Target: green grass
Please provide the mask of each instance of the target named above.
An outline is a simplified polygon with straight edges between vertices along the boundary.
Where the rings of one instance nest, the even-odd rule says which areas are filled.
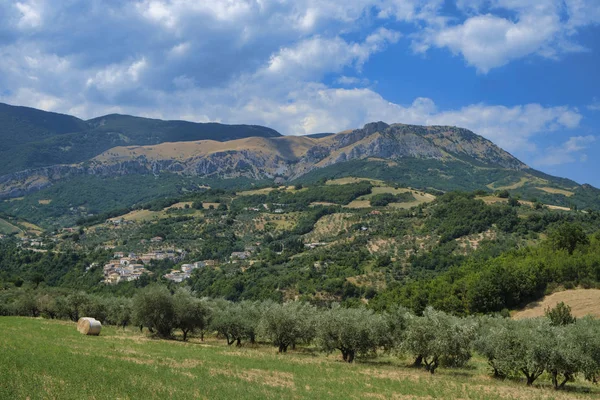
[[[521,382],[499,381],[488,378],[485,363],[481,360],[472,361],[470,369],[441,370],[433,376],[423,371],[405,367],[401,361],[391,357],[361,361],[352,365],[341,362],[337,354],[327,356],[307,350],[278,355],[273,347],[265,346],[236,348],[225,346],[221,340],[209,339],[205,343],[155,340],[140,334],[136,331],[104,327],[100,337],[81,336],[76,330],[75,323],[13,317],[0,317],[0,399],[75,399],[88,398],[101,399],[196,398],[219,399],[341,398],[346,399],[383,398],[416,399],[422,398],[467,399],[536,399],[597,398],[600,389],[579,382],[568,392],[553,392],[545,382],[541,387],[528,388]]]
[[[20,229],[12,224],[5,220],[0,218],[0,234],[9,234],[16,233],[20,232]]]

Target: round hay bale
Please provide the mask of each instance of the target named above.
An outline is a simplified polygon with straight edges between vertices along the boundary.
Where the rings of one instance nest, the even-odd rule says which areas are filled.
[[[96,336],[100,334],[101,329],[102,325],[101,325],[100,321],[95,320],[94,318],[83,317],[78,320],[77,327],[78,331],[82,334],[87,335],[94,335]]]

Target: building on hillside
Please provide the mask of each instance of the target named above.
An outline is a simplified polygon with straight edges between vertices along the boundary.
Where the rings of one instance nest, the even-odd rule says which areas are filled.
[[[308,243],[304,244],[305,247],[311,249],[315,249],[315,248],[327,245],[327,243],[323,242],[315,242],[311,243]]]
[[[240,252],[232,252],[230,256],[230,259],[235,260],[245,260],[251,257],[251,253],[248,251],[242,251]]]
[[[158,243],[163,241],[165,239],[161,238],[163,237],[157,236],[152,238],[151,237],[150,242],[154,243]]]

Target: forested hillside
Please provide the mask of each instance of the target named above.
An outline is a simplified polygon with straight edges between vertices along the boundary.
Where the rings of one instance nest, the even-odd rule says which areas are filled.
[[[600,281],[599,213],[592,211],[580,211],[548,206],[536,199],[532,201],[512,196],[502,192],[426,192],[373,180],[345,178],[311,185],[278,186],[242,191],[227,189],[204,189],[175,197],[152,200],[135,207],[123,207],[104,213],[78,219],[76,228],[50,231],[34,237],[7,236],[2,242],[1,278],[5,286],[36,285],[86,289],[94,292],[132,294],[139,288],[155,281],[174,286],[189,286],[197,295],[234,300],[271,299],[280,302],[297,298],[316,303],[341,302],[348,305],[366,302],[375,309],[384,309],[399,303],[419,313],[429,304],[437,309],[461,315],[517,308],[560,287],[596,287]],[[144,254],[170,249],[178,256],[143,264],[149,272],[136,280],[111,285],[104,283],[103,266],[113,258],[113,253],[131,254],[132,264]],[[210,267],[197,268],[181,283],[175,283],[164,276],[180,276],[180,266],[211,259]]]

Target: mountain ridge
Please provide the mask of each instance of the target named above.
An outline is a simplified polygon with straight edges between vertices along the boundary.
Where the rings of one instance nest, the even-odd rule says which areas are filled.
[[[59,164],[70,164],[83,162],[94,157],[111,148],[122,145],[146,145],[172,141],[184,141],[205,139],[224,140],[256,136],[277,137],[282,135],[273,129],[256,125],[229,125],[217,123],[199,123],[174,120],[168,121],[118,114],[111,114],[91,119],[86,121],[69,115],[44,111],[28,107],[16,106],[0,103],[0,142],[4,144],[0,151],[0,156],[3,162],[0,166],[0,176],[34,168],[47,167]]]

